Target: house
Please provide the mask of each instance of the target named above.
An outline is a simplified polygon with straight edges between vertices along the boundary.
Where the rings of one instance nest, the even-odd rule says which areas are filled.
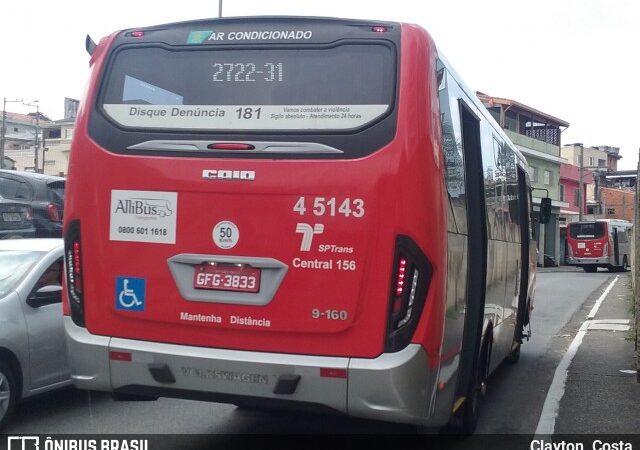
[[[567,208],[570,204],[560,199],[560,172],[561,164],[567,161],[560,156],[561,138],[561,132],[569,126],[568,122],[514,100],[490,96],[483,93],[477,92],[477,96],[504,130],[507,135],[524,156],[529,164],[529,174],[533,192],[534,210],[539,210],[540,198],[548,196],[552,201],[552,211],[551,218],[548,224],[542,224],[536,223],[536,232],[539,257],[539,263],[544,264],[545,255],[556,264],[561,260],[560,225],[560,217],[561,209]]]

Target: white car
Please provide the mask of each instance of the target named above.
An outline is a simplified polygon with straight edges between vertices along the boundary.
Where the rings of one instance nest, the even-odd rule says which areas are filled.
[[[67,363],[64,334],[61,295],[61,277],[64,251],[62,239],[14,239],[0,241],[0,429],[7,422],[16,403],[24,398],[70,384],[70,375]]]

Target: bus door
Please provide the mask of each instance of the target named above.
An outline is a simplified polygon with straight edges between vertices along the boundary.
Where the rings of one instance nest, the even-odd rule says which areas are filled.
[[[617,227],[612,227],[612,237],[614,253],[614,264],[616,265],[620,265],[619,250],[618,229]]]

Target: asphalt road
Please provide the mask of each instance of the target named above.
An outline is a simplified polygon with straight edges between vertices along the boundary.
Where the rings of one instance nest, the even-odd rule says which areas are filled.
[[[114,402],[107,394],[81,391],[69,388],[26,401],[20,405],[12,421],[3,432],[8,434],[115,433],[136,433],[149,434],[166,433],[187,434],[306,433],[413,433],[413,427],[344,418],[340,416],[313,415],[296,413],[248,410],[229,405],[181,400],[163,399],[153,402]],[[612,275],[606,272],[591,274],[579,272],[550,272],[538,274],[535,309],[532,321],[533,338],[523,346],[520,361],[517,365],[502,365],[489,381],[488,393],[484,399],[478,433],[534,433],[555,368],[571,339],[572,330],[571,320],[584,303]]]

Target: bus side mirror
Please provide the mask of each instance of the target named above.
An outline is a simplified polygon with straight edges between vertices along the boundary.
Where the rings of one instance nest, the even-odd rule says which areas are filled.
[[[547,197],[545,198],[541,198],[539,216],[539,223],[544,224],[548,223],[550,219],[551,215],[551,199]]]

